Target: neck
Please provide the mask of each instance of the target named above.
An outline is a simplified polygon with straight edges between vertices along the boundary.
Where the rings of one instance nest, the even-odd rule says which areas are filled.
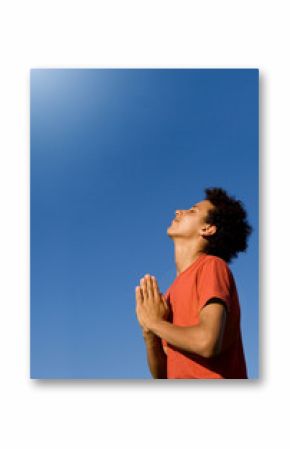
[[[188,268],[200,255],[204,253],[201,247],[195,242],[190,242],[182,240],[174,239],[174,244],[175,260],[177,276]]]

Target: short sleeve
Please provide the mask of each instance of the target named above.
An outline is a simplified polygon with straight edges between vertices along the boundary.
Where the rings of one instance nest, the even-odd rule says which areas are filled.
[[[231,306],[232,279],[230,270],[225,261],[216,257],[212,257],[205,261],[201,268],[197,278],[197,287],[199,310],[203,308],[210,299],[215,298],[222,299],[226,306],[229,313],[230,312]]]

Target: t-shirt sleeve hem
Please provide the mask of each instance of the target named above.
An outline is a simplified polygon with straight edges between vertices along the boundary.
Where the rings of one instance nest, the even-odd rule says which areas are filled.
[[[214,294],[208,298],[200,302],[199,309],[199,311],[207,305],[211,303],[217,302],[218,303],[223,303],[228,313],[230,312],[230,304],[228,300],[228,299],[222,297],[218,294],[214,295]]]

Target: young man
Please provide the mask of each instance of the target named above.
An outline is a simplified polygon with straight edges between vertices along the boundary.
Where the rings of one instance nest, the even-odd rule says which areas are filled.
[[[155,276],[145,275],[136,289],[136,315],[143,332],[147,353],[147,360],[153,378],[178,379],[209,378],[230,378],[247,379],[247,373],[240,327],[240,304],[234,278],[227,264],[241,252],[247,249],[247,239],[252,230],[247,220],[247,214],[241,202],[228,195],[226,191],[220,188],[205,188],[206,198],[187,210],[176,210],[176,217],[168,228],[167,233],[174,243],[177,277],[163,296],[160,292]]]

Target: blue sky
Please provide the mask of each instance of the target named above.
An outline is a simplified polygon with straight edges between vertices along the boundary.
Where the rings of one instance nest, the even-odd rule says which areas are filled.
[[[242,311],[242,333],[249,377],[255,378],[259,376],[258,280],[258,210],[258,70],[250,69],[215,70],[173,69],[33,69],[31,73],[31,378],[150,378],[142,335],[135,314],[135,288],[143,274],[150,273],[156,276],[162,291],[167,289],[176,276],[173,245],[166,232],[176,209],[187,208],[204,198],[204,188],[214,186],[221,186],[245,204],[253,230],[247,252],[241,254],[230,266],[236,279]]]

